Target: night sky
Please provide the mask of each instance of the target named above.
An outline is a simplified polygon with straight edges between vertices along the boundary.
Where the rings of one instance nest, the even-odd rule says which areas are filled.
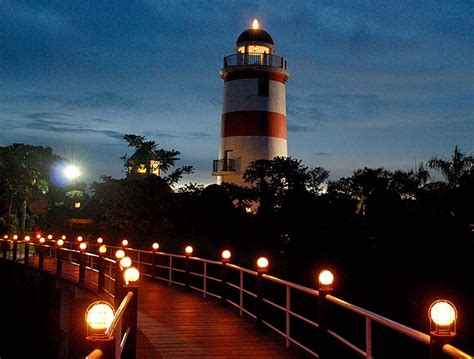
[[[0,0],[0,147],[15,142],[52,146],[55,151],[79,163],[87,182],[96,179],[101,175],[124,176],[120,156],[130,152],[122,138],[124,132],[145,135],[167,149],[182,151],[182,163],[196,166],[196,174],[185,177],[184,182],[213,183],[212,160],[217,158],[223,89],[219,73],[225,55],[231,54],[238,36],[256,17],[274,39],[277,54],[287,57],[290,73],[287,89],[288,142],[290,156],[303,160],[303,164],[327,168],[334,179],[365,166],[410,169],[434,155],[449,156],[457,143],[467,153],[474,151],[473,90],[473,7],[469,1],[272,1],[17,1]]]

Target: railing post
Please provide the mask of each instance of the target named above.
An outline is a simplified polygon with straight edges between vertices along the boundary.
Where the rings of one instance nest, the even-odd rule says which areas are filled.
[[[185,284],[184,282],[185,286],[184,285],[185,290],[189,290],[190,278],[190,258],[193,252],[193,248],[190,246],[186,246],[185,251]]]
[[[323,290],[319,290],[318,313],[318,321],[319,329],[318,327],[319,336],[318,334],[319,340],[318,339],[319,347],[317,351],[320,359],[324,359],[328,358],[328,335],[327,331],[328,327],[327,322],[328,324],[328,303],[326,297],[330,292]]]
[[[155,242],[152,246],[151,263],[151,274],[152,278],[155,278],[157,275],[156,265],[157,263],[159,244]]]
[[[285,342],[287,349],[290,345],[291,325],[291,317],[290,313],[291,309],[291,289],[287,284],[286,289],[286,303],[285,328],[286,326],[285,335]]]
[[[122,354],[123,359],[136,359],[137,335],[138,328],[137,324],[138,302],[138,286],[135,284],[130,284],[122,286],[122,292],[125,293],[129,292],[133,292],[133,296],[130,301],[128,305],[127,309],[124,313],[122,325],[122,332],[123,332],[130,328],[128,336]]]
[[[8,241],[7,239],[3,239],[2,246],[3,255],[3,259],[6,259],[7,255],[8,247]]]
[[[443,298],[432,303],[428,311],[428,315],[430,320],[430,359],[442,359],[447,357],[443,352],[443,346],[452,342],[456,335],[456,329],[457,311],[453,303]]]
[[[432,335],[434,334],[430,333],[430,359],[444,359],[448,357],[443,353],[442,348],[444,345],[449,343],[451,338],[444,336]]]
[[[203,264],[203,298],[206,298],[207,292],[207,262],[204,261]]]
[[[256,319],[257,327],[263,328],[264,304],[263,300],[264,294],[264,290],[263,275],[267,272],[269,263],[268,259],[265,257],[260,257],[257,261],[257,268],[258,266],[256,285]]]
[[[169,256],[169,283],[168,283],[170,287],[172,284],[172,258],[173,257]]]
[[[98,289],[99,293],[104,293],[105,291],[105,265],[103,255],[101,254],[97,259],[98,279]]]
[[[37,248],[38,254],[39,254],[38,267],[39,269],[43,269],[44,267],[44,247],[41,243]]]
[[[264,285],[263,280],[263,276],[264,272],[260,270],[259,270],[257,274],[256,292],[257,298],[256,297],[257,302],[256,311],[256,319],[257,325],[259,328],[263,328],[263,313],[264,309],[263,296]]]
[[[367,316],[366,318],[366,357],[367,359],[371,359],[373,358],[372,353],[372,322]]]
[[[115,307],[119,306],[123,298],[123,291],[124,281],[122,267],[121,269],[119,259],[116,259],[115,268],[115,278],[114,293],[114,297]]]
[[[328,321],[329,314],[328,312],[329,308],[328,303],[326,297],[333,292],[333,283],[334,277],[332,273],[328,270],[324,270],[320,272],[318,279],[319,283],[318,292],[319,290],[318,311],[318,323],[319,327],[318,330],[319,344],[318,353],[320,359],[324,359],[328,358],[332,356],[328,347],[329,346]]]
[[[82,248],[81,247],[81,251],[79,254],[79,282],[80,284],[84,284],[85,283],[86,263],[87,256]]]
[[[244,274],[242,270],[240,270],[239,289],[240,287],[239,294],[239,315],[241,316],[243,315],[244,297],[244,291],[243,293],[244,285]]]
[[[25,265],[28,264],[29,260],[29,240],[25,240],[24,243],[24,263]]]
[[[13,237],[12,244],[12,261],[15,262],[17,258],[17,239],[16,241]]]
[[[62,251],[61,247],[58,247],[57,250],[56,267],[56,274],[59,278],[62,274],[62,267],[63,265],[62,260],[63,254],[62,256]]]
[[[185,258],[185,290],[189,290],[190,276],[190,260],[188,255],[186,255]]]
[[[229,261],[229,259],[222,258],[221,277],[221,304],[225,304],[227,296],[227,281],[228,269],[227,265]]]

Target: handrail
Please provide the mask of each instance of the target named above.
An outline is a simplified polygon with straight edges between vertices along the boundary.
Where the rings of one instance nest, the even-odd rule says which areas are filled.
[[[133,292],[129,291],[125,296],[122,301],[116,312],[113,320],[111,324],[105,333],[106,336],[110,336],[115,332],[116,328],[122,319],[122,317],[127,307],[133,296]]]
[[[187,285],[173,276],[174,272],[197,277],[202,283],[202,289],[194,285],[189,285],[189,287],[201,292],[205,298],[207,294],[221,299],[221,292],[214,292],[207,287],[207,281],[218,282],[222,283],[222,279],[215,278],[207,270],[207,265],[222,266],[222,261],[210,260],[192,256],[188,257],[184,255],[125,248],[126,251],[137,252],[137,264],[151,266],[150,274],[144,271],[143,275],[162,280],[170,284]],[[324,298],[329,302],[356,314],[363,316],[366,320],[366,346],[365,351],[329,328],[329,334],[351,349],[367,358],[372,358],[372,321],[425,344],[430,344],[430,336],[417,330],[355,305],[327,293]],[[282,330],[266,321],[262,323],[286,338],[287,347],[291,343],[296,345],[312,355],[317,356],[317,354],[290,335],[291,325],[290,318],[296,318],[317,329],[320,325],[300,313],[296,313],[290,304],[292,290],[312,296],[319,297],[320,291],[281,279],[264,273],[262,279],[278,284],[286,288],[286,304],[275,303],[268,298],[262,298],[263,302],[285,313],[286,328]],[[258,295],[250,290],[244,284],[244,273],[253,277],[259,276],[257,271],[238,266],[231,263],[226,263],[226,267],[239,273],[239,283],[227,282],[228,287],[239,292],[239,299],[235,302],[227,297],[225,301],[238,308],[241,316],[244,312],[255,319],[256,314],[251,312],[244,302],[244,294],[258,300]],[[454,358],[467,359],[474,359],[474,357],[449,344],[445,344],[442,348],[443,352]],[[186,258],[194,262],[203,264],[203,272],[186,270],[176,264],[172,259],[186,260]],[[157,263],[153,264],[152,257],[149,257],[151,262],[143,261],[143,254],[160,256],[170,258],[167,265]],[[167,276],[154,275],[153,266],[169,272]],[[104,257],[103,258],[109,265],[114,264],[115,260]],[[81,253],[77,250],[63,248],[63,250],[74,253]],[[93,253],[87,253],[90,258],[100,257]],[[111,251],[115,249],[122,249],[122,247],[108,246]],[[121,315],[123,301],[116,314]],[[36,246],[43,247],[38,244],[30,243]]]

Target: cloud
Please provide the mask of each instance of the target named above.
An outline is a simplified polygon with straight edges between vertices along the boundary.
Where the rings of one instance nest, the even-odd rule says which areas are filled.
[[[100,135],[115,139],[123,139],[123,133],[117,131],[105,129],[98,129],[87,127],[76,121],[71,121],[67,122],[63,121],[64,117],[71,117],[71,115],[55,113],[33,113],[25,115],[25,118],[33,119],[23,127],[35,130],[67,134],[94,135]]]
[[[29,113],[24,115],[24,118],[29,119],[39,120],[50,119],[65,119],[63,118],[71,117],[71,115],[65,113],[53,112],[35,112],[33,113]]]
[[[79,98],[78,99],[70,100],[69,104],[80,108],[99,109],[114,109],[118,110],[131,109],[136,109],[137,105],[135,100],[129,97],[121,96],[116,93],[112,92],[100,92],[96,93],[92,93]]]

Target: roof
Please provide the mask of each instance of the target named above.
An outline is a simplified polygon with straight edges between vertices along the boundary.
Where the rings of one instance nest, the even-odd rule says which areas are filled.
[[[273,39],[272,38],[269,33],[262,29],[248,29],[243,32],[240,35],[237,40],[237,45],[244,43],[254,42],[259,43],[265,43],[269,44],[274,45]]]

